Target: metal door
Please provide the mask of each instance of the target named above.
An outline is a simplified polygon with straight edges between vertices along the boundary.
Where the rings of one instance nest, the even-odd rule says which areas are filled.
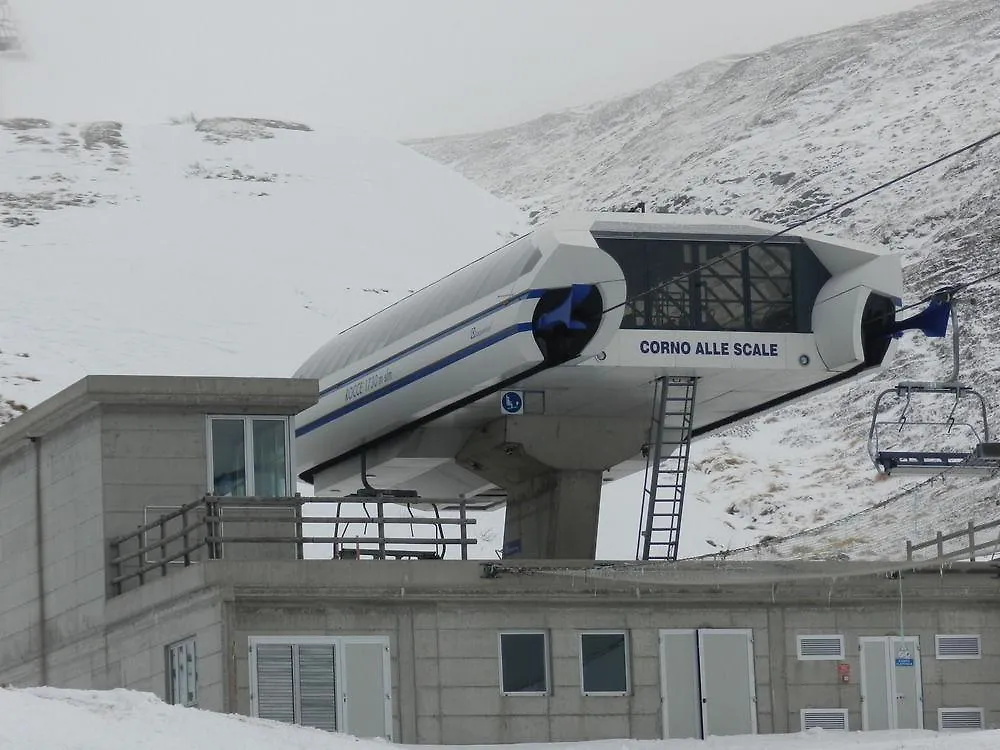
[[[697,631],[693,629],[681,630],[661,630],[659,634],[660,669],[663,733],[665,739],[690,738],[701,739],[701,699]]]
[[[748,629],[698,630],[698,644],[702,705],[703,736],[735,735],[756,734],[757,728],[755,678],[753,660],[753,644],[752,631]]]
[[[344,713],[344,732],[359,737],[381,737],[392,740],[392,723],[390,685],[390,662],[388,641],[381,639],[356,639],[344,638],[343,643],[344,681],[343,691]]]
[[[859,639],[861,665],[862,729],[867,730],[923,729],[923,705],[919,642],[916,636],[897,637],[884,636],[880,637],[863,637]]]

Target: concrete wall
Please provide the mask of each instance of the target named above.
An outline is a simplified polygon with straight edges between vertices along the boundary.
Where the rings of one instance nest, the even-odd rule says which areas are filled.
[[[0,632],[4,636],[0,645],[0,680],[35,682],[46,676],[51,683],[67,680],[90,669],[88,658],[77,655],[77,640],[103,623],[105,588],[105,549],[102,522],[100,440],[100,426],[96,409],[70,420],[60,431],[28,443],[0,464],[0,548]],[[38,537],[42,539],[43,600],[38,599]],[[36,506],[36,454],[41,513],[41,531],[38,535]],[[38,660],[43,644],[48,654],[44,667]],[[38,628],[43,605],[46,623],[44,633]]]
[[[114,570],[109,565],[109,539],[136,529],[168,508],[184,505],[205,496],[208,485],[207,414],[295,414],[315,402],[319,391],[316,381],[289,379],[88,376],[0,428],[0,682],[86,687],[153,685],[163,695],[163,647],[192,633],[199,637],[199,661],[208,660],[207,699],[213,706],[223,706],[221,609],[210,616],[198,609],[150,615],[149,626],[132,622],[137,615],[112,614],[107,599]],[[294,548],[287,544],[275,555],[276,544],[243,548],[258,558],[294,556]],[[164,591],[173,592],[189,571],[171,565]],[[271,523],[262,532],[259,523],[251,532],[292,534],[295,522]],[[154,570],[132,601],[141,601],[157,590]],[[147,520],[148,507],[159,506]]]
[[[109,601],[106,652],[108,681],[113,685],[152,693],[167,700],[167,646],[193,637],[196,641],[198,708],[226,712],[226,680],[225,657],[227,640],[224,633],[222,596],[219,590],[200,586],[200,570],[192,568],[157,582],[143,586],[141,590]]]
[[[858,637],[898,635],[901,623],[896,582],[872,576],[837,581],[836,595],[807,579],[783,590],[757,587],[640,587],[612,590],[559,578],[480,583],[465,575],[475,564],[315,562],[291,566],[245,567],[240,571],[223,563],[211,565],[210,577],[231,581],[234,599],[227,611],[236,668],[236,689],[227,710],[250,713],[247,638],[257,635],[386,635],[390,639],[395,740],[408,744],[457,744],[621,738],[652,739],[662,737],[659,631],[666,629],[749,629],[753,632],[758,732],[800,732],[800,708],[846,708],[851,730],[862,729]],[[938,707],[982,706],[988,727],[1000,726],[1000,613],[997,582],[985,577],[920,575],[905,584],[904,634],[920,637],[925,729],[936,729]],[[550,694],[546,696],[501,696],[499,681],[498,633],[506,629],[545,630],[549,635]],[[579,632],[596,629],[625,630],[630,644],[630,695],[618,697],[582,696],[579,655]],[[935,634],[980,634],[983,659],[947,661],[935,659]],[[798,660],[796,635],[844,635],[845,657],[821,661]],[[843,662],[850,666],[849,683],[841,683],[837,667]]]
[[[153,517],[165,513],[167,509],[190,503],[206,494],[208,482],[206,418],[204,414],[173,411],[144,411],[134,408],[106,407],[102,422],[101,457],[104,481],[104,504],[107,536],[112,537],[132,531],[147,522],[144,511],[148,505],[164,509],[153,513]]]
[[[850,728],[861,730],[859,637],[898,634],[898,608],[891,605],[858,609],[816,609],[781,606],[691,608],[532,603],[521,604],[356,604],[326,600],[311,604],[259,605],[238,602],[233,608],[232,631],[236,646],[236,701],[229,710],[250,713],[247,640],[254,635],[389,635],[392,662],[394,730],[398,742],[426,744],[466,744],[662,737],[658,640],[660,629],[715,628],[752,628],[754,638],[758,732],[800,732],[800,708],[848,708]],[[937,729],[937,707],[984,706],[988,726],[1000,725],[1000,626],[989,628],[985,611],[941,611],[933,607],[909,611],[907,635],[919,636],[921,642],[926,728]],[[551,670],[549,696],[502,696],[499,687],[498,633],[505,629],[538,629],[548,632]],[[579,633],[596,629],[626,630],[630,647],[630,695],[621,697],[583,696],[580,681]],[[971,661],[939,661],[934,658],[935,633],[981,633],[985,658]],[[813,633],[845,635],[845,659],[803,662],[797,658],[796,635]],[[837,664],[850,664],[850,683],[840,683]]]

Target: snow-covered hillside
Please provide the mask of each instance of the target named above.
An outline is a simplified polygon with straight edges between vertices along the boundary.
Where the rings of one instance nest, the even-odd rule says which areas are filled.
[[[144,126],[115,123],[55,123],[24,119],[0,121],[0,265],[4,281],[0,304],[0,394],[6,418],[90,373],[208,374],[289,376],[315,349],[341,329],[498,246],[525,228],[520,213],[451,171],[399,145],[341,132],[314,131],[296,123],[219,119]]]
[[[909,12],[791,42],[745,57],[714,61],[630,96],[555,114],[503,130],[409,144],[526,210],[536,220],[566,209],[628,207],[642,199],[650,210],[699,213],[735,213],[778,224],[800,219],[1000,128],[1000,10],[996,0],[946,0]],[[893,368],[699,443],[692,450],[693,470],[680,553],[691,555],[753,543],[766,536],[782,536],[848,515],[920,481],[908,476],[879,482],[864,447],[875,393],[900,379],[939,379],[950,371],[948,343],[907,336]],[[996,140],[809,226],[813,230],[891,247],[904,255],[910,303],[939,287],[1000,268],[1000,140]],[[997,279],[969,290],[960,302],[965,380],[994,400],[1000,351],[994,333],[1000,326]],[[600,557],[631,556],[642,477],[631,477],[605,489],[616,501],[613,513],[603,513]],[[895,557],[902,551],[903,534],[933,532],[934,527],[915,529],[911,524],[878,549]],[[932,522],[959,526],[969,519],[937,515]]]
[[[148,750],[267,750],[389,750],[400,746],[382,741],[364,740],[314,729],[164,704],[153,695],[122,690],[84,691],[37,688],[18,690],[0,688],[0,750],[119,750],[124,747]],[[717,737],[706,740],[638,741],[620,740],[576,743],[504,745],[490,746],[498,750],[642,750],[842,750],[986,750],[1000,743],[1000,731],[944,733],[912,731],[849,733],[811,730],[805,733],[746,737]]]

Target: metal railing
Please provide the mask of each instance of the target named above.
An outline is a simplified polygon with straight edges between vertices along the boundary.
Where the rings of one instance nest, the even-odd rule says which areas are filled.
[[[1000,519],[977,525],[971,519],[965,528],[948,534],[938,531],[933,539],[918,543],[906,541],[906,559],[911,562],[914,558],[914,553],[926,549],[934,548],[937,556],[931,559],[949,560],[956,559],[976,561],[976,553],[993,547],[993,554],[982,555],[983,559],[994,559],[997,551],[1000,547],[1000,536],[996,535],[985,541],[976,542],[976,534],[983,531],[1000,528]],[[948,543],[961,539],[966,542],[965,546],[944,550]]]
[[[457,510],[457,516],[443,516],[432,501],[418,499],[412,504],[434,508],[434,517],[414,515],[411,507],[407,516],[386,515],[387,507],[399,509],[405,504],[395,497],[352,496],[335,500],[298,497],[226,497],[206,496],[188,504],[171,509],[133,531],[110,540],[110,587],[113,595],[121,594],[129,581],[136,581],[141,587],[149,576],[165,577],[170,569],[179,565],[185,567],[208,560],[234,559],[249,560],[306,560],[306,545],[332,546],[332,559],[443,559],[449,547],[458,547],[463,560],[468,560],[468,548],[478,542],[469,536],[468,528],[477,522],[468,516],[465,502],[450,500],[449,505]],[[321,510],[325,506],[336,506],[336,515],[303,515],[304,504]],[[304,527],[312,525],[334,529],[330,535],[306,535]],[[363,507],[363,515],[340,515],[344,504]],[[413,530],[417,527],[433,528],[433,537],[417,536]],[[349,534],[351,525],[364,525],[361,533]],[[410,527],[410,537],[396,531],[399,527]],[[449,536],[444,532],[448,527],[457,528],[457,534]],[[267,545],[250,549],[245,545]],[[374,516],[369,511],[369,506],[375,506]]]

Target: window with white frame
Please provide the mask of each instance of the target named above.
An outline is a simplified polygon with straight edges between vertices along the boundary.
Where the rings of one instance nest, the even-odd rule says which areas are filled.
[[[584,695],[627,695],[629,691],[628,648],[626,634],[620,631],[602,632],[594,632],[580,633],[581,686]]]
[[[548,691],[548,650],[547,637],[545,631],[524,631],[520,632],[501,632],[499,636],[501,692],[505,695],[546,695]]]
[[[166,671],[168,684],[168,699],[171,704],[186,706],[197,706],[197,659],[195,638],[191,637],[182,641],[169,645],[166,650],[167,667]]]
[[[290,444],[290,430],[288,417],[219,415],[208,417],[209,449],[208,453],[209,475],[208,485],[211,493],[217,496],[235,496],[284,497],[288,495],[291,479],[289,454]]]

